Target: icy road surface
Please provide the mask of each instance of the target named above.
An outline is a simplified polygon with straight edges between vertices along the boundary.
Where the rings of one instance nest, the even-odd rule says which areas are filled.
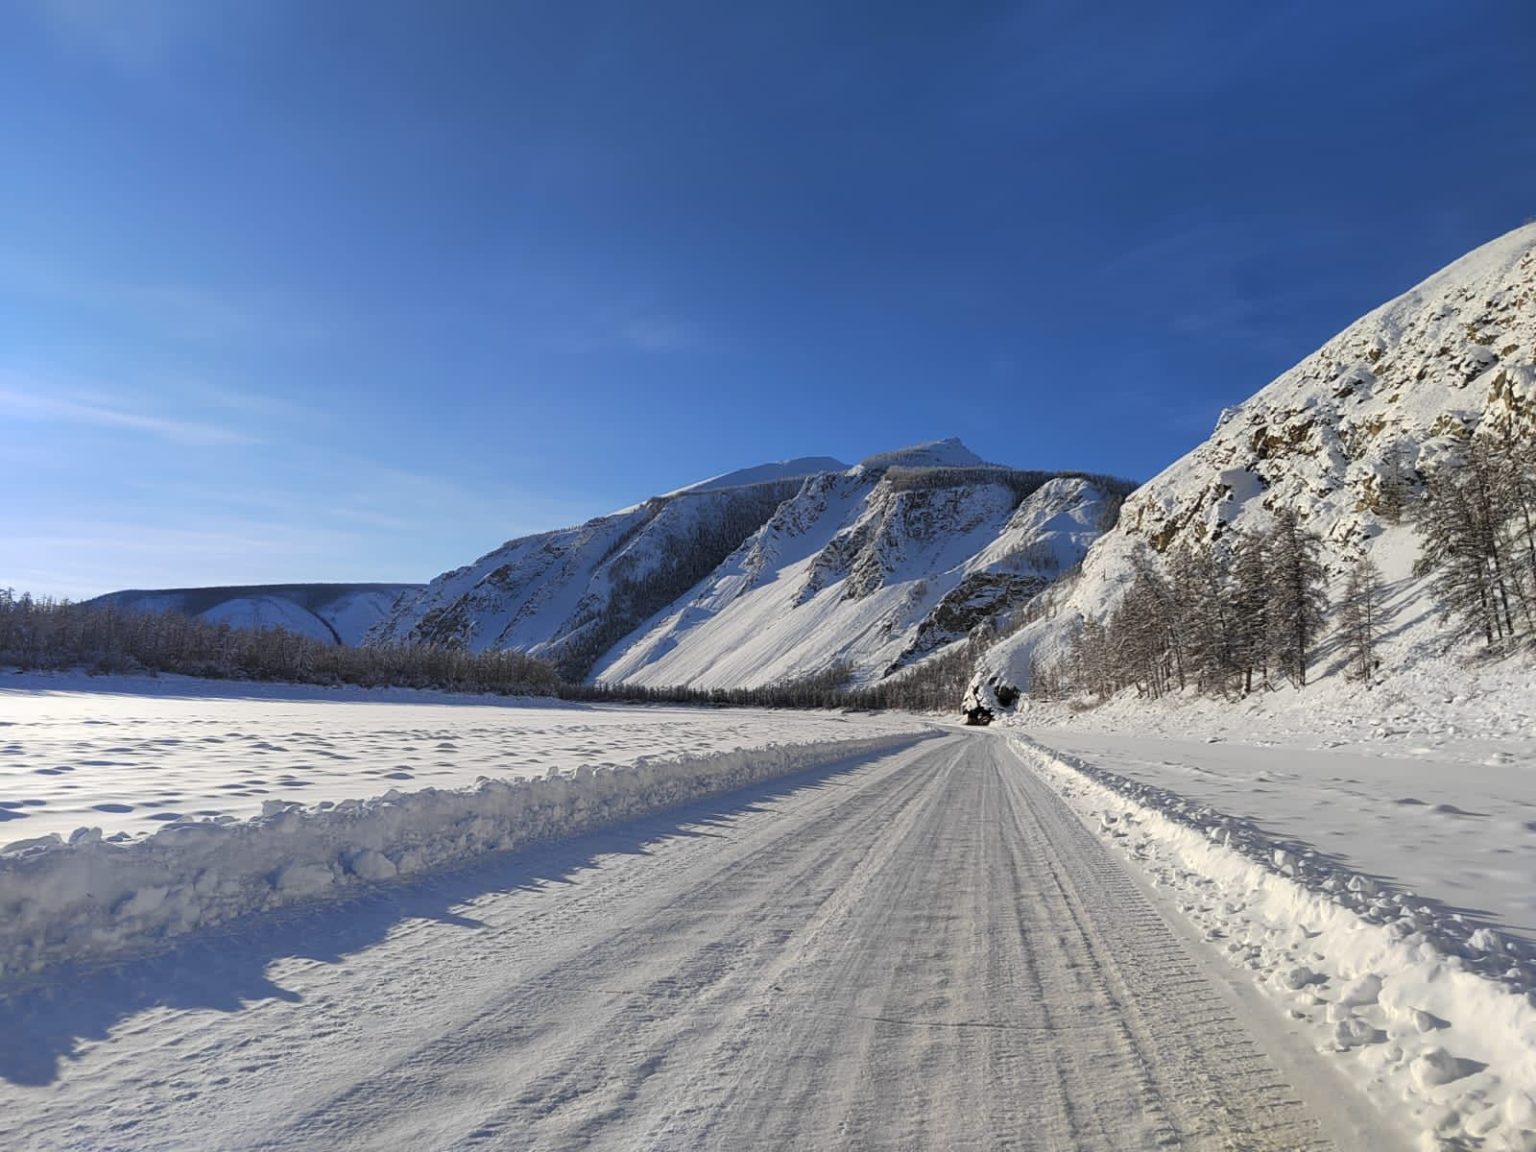
[[[954,734],[896,754],[837,764],[654,818],[394,888],[342,907],[258,924],[244,933],[63,981],[55,991],[0,1005],[0,1147],[38,1149],[994,1149],[1394,1149],[1397,1137],[1221,965],[1164,918],[1144,889],[994,734]]]

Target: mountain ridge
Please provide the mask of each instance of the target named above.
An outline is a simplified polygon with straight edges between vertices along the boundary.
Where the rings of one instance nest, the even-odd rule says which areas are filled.
[[[970,629],[1039,592],[1077,560],[1131,485],[1104,477],[1025,471],[986,463],[953,437],[877,454],[851,467],[786,478],[809,457],[725,474],[567,529],[512,540],[464,567],[442,574],[416,596],[403,599],[368,637],[374,643],[422,642],[464,644],[474,650],[511,646],[552,661],[567,678],[670,687],[744,687],[823,674],[847,664],[850,683],[871,683],[964,638]],[[765,475],[773,477],[738,485],[721,481]]]

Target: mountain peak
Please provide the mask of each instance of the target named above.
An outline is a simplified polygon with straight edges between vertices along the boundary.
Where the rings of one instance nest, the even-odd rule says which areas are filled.
[[[926,442],[873,455],[860,462],[860,467],[866,469],[882,469],[899,466],[906,467],[973,467],[984,466],[986,462],[969,450],[957,436]]]

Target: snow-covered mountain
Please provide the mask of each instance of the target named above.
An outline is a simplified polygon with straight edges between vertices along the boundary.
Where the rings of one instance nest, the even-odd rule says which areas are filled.
[[[381,643],[462,643],[475,651],[510,648],[526,651],[552,661],[568,678],[584,677],[598,658],[642,621],[702,579],[763,524],[803,481],[773,479],[737,487],[680,490],[577,526],[513,540],[467,566],[440,575],[415,597],[403,599],[368,639]]]
[[[801,678],[844,663],[855,682],[872,682],[965,637],[971,628],[1035,596],[1075,563],[1112,515],[1112,494],[1088,480],[989,468],[859,467],[810,481],[694,592],[666,609],[595,668],[599,680],[657,685],[753,686]]]
[[[1439,621],[1423,581],[1410,576],[1418,547],[1413,528],[1396,522],[1392,503],[1415,495],[1427,470],[1478,427],[1536,438],[1536,225],[1525,226],[1479,248],[1360,320],[1242,404],[1223,412],[1211,437],[1127,498],[1117,528],[1093,545],[1076,580],[1052,591],[1049,611],[988,651],[979,668],[982,677],[1026,686],[1032,659],[1044,665],[1060,656],[1081,619],[1105,619],[1132,580],[1131,555],[1143,546],[1160,555],[1184,539],[1219,539],[1232,528],[1265,528],[1276,509],[1290,508],[1325,541],[1325,558],[1334,570],[1363,552],[1375,560],[1391,583],[1395,640],[1401,646],[1428,642]]]
[[[464,642],[474,649],[515,647],[553,660],[567,676],[658,686],[742,687],[792,680],[845,666],[854,682],[867,683],[917,662],[1037,594],[1074,565],[1109,521],[1128,485],[1105,479],[1014,470],[986,463],[953,438],[877,455],[849,469],[822,457],[748,469],[670,493],[577,527],[515,540],[466,567],[441,575],[417,596],[404,599],[369,638],[376,642]],[[835,466],[795,479],[797,469],[825,462]]]
[[[676,495],[682,492],[694,492],[781,480],[789,480],[826,472],[844,471],[848,466],[832,457],[803,457],[731,471],[692,484],[667,495]]]
[[[367,632],[381,622],[399,597],[420,591],[420,584],[298,584],[121,591],[105,594],[92,602],[135,612],[178,612],[215,622],[228,622],[232,627],[261,629],[277,627],[327,643],[353,646],[361,643]]]

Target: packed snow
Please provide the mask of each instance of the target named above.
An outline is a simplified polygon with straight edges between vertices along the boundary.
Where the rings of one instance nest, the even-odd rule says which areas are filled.
[[[360,893],[343,904],[287,914],[90,970],[0,1004],[0,1146],[41,1151],[124,1147],[307,1150],[522,1148],[866,1148],[1241,1149],[1245,1152],[1398,1152],[1393,1117],[1376,1113],[1313,1054],[1244,1003],[1175,934],[1113,856],[993,734],[951,732],[942,738],[854,757],[632,823]]]

